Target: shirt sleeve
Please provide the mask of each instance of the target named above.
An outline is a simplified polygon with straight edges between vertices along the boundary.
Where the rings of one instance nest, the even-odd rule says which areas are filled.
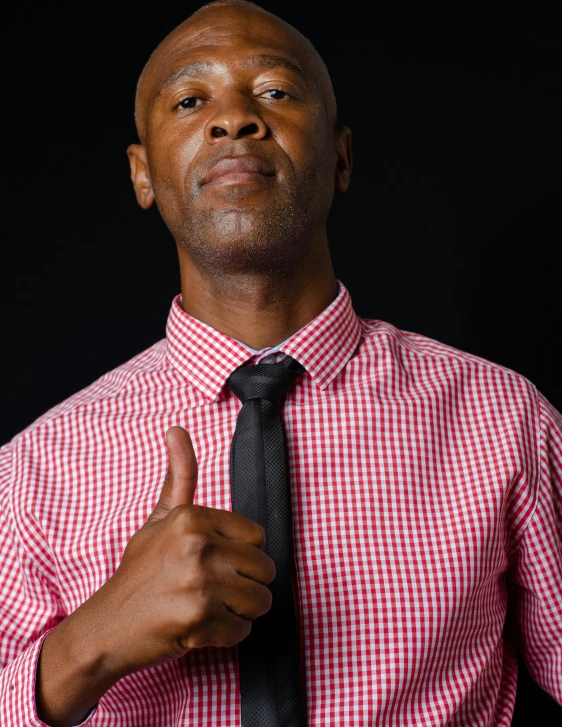
[[[24,727],[49,727],[37,714],[35,695],[36,672],[39,654],[45,637],[65,616],[56,591],[35,560],[30,549],[25,547],[21,532],[25,525],[14,510],[12,500],[12,443],[0,447],[0,725]],[[97,705],[81,724],[85,725],[89,723],[97,710]]]
[[[529,673],[541,688],[562,705],[562,416],[542,394],[537,391],[538,402],[539,458],[535,505],[516,552],[515,566],[512,573],[513,605],[516,624],[515,637]]]

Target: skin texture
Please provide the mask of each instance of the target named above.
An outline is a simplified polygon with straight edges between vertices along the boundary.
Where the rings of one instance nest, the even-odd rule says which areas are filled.
[[[205,7],[175,29],[156,49],[140,77],[135,114],[142,143],[128,147],[131,175],[139,204],[146,209],[155,202],[175,240],[179,257],[183,308],[191,315],[256,349],[279,343],[320,313],[338,294],[328,247],[326,222],[335,190],[347,190],[351,168],[351,134],[348,128],[336,128],[336,107],[327,70],[309,41],[282,20],[249,3],[234,2]],[[204,185],[211,165],[224,157],[249,155],[258,158],[274,175],[243,184]],[[281,56],[299,66],[304,76],[286,68],[248,59],[258,55]],[[181,68],[197,61],[202,67],[166,86],[165,81]]]
[[[140,77],[135,113],[141,142],[127,148],[138,202],[145,210],[155,203],[175,239],[179,256],[183,306],[188,313],[257,349],[279,343],[320,313],[336,296],[337,286],[329,255],[325,224],[335,190],[346,191],[351,167],[350,131],[336,126],[336,108],[326,68],[308,41],[280,19],[246,2],[232,2],[203,8],[175,29],[156,49]],[[271,609],[271,592],[267,586],[275,578],[275,564],[263,550],[265,532],[259,525],[236,513],[194,505],[198,466],[188,431],[175,425],[165,433],[169,467],[157,505],[145,524],[133,535],[112,578],[46,636],[38,662],[36,696],[38,717],[53,727],[66,727],[79,723],[109,688],[125,675],[179,658],[193,648],[234,646],[249,635],[253,621]],[[189,75],[177,73],[190,63]],[[231,175],[212,176],[214,169]]]

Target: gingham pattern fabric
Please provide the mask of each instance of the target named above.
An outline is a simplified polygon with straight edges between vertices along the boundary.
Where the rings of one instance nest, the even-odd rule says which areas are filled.
[[[357,317],[347,288],[339,280],[340,292],[328,307],[281,346],[306,368],[283,404],[283,422],[288,441],[301,638],[310,726],[491,727],[510,724],[516,692],[517,664],[513,641],[518,640],[533,678],[558,701],[562,703],[562,416],[526,378],[504,367],[381,320]],[[44,414],[0,449],[0,723],[9,727],[42,726],[34,707],[34,677],[39,650],[45,634],[101,587],[116,569],[129,538],[142,526],[158,500],[167,467],[165,432],[172,425],[184,426],[191,436],[200,469],[195,504],[230,510],[229,449],[241,402],[225,385],[227,377],[252,354],[247,347],[183,312],[180,295],[173,299],[165,338]],[[85,723],[94,727],[240,727],[236,649],[205,647],[171,663],[130,674],[109,689]],[[269,347],[255,357],[255,363],[273,350]]]

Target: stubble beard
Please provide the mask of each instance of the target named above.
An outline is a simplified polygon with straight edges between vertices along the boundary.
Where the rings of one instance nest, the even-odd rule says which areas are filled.
[[[323,200],[317,182],[316,170],[310,170],[306,176],[281,189],[285,192],[274,195],[274,203],[260,208],[251,208],[235,199],[240,190],[233,188],[232,197],[232,206],[227,205],[222,209],[191,205],[189,214],[185,215],[176,240],[187,253],[196,267],[214,277],[237,273],[260,276],[291,277],[303,264],[309,254],[315,230],[325,223],[331,200]]]

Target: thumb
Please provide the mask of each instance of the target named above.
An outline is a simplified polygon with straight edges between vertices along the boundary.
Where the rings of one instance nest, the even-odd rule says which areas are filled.
[[[163,519],[174,508],[180,505],[193,505],[194,495],[197,483],[198,467],[191,439],[187,431],[179,426],[173,426],[166,431],[166,438],[169,464],[159,499],[153,511],[149,517],[148,522]]]

